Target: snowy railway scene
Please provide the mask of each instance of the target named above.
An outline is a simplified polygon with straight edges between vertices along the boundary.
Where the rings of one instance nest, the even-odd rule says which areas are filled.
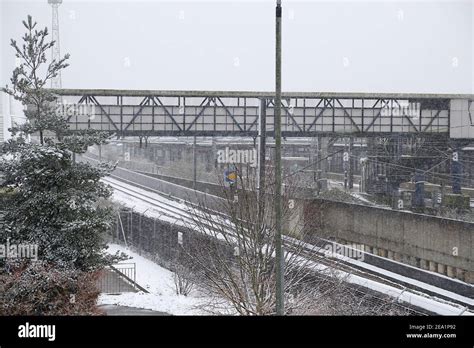
[[[262,331],[312,331],[326,344],[397,344],[473,346],[474,311],[474,1],[365,1],[287,0],[233,1],[166,1],[0,0],[0,298],[0,347],[46,344],[110,344],[155,342],[154,327],[160,327],[163,342],[201,344],[300,344],[315,341],[305,335],[268,338]],[[227,337],[225,331],[242,325],[243,337]],[[235,321],[237,317],[260,317],[261,333],[253,321]],[[171,336],[176,326],[194,328],[185,335]],[[214,338],[199,333],[213,326]],[[78,328],[89,335],[77,335]]]

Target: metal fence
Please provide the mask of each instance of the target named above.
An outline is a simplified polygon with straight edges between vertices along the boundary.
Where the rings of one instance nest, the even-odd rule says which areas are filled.
[[[103,293],[113,293],[136,292],[140,290],[146,292],[146,290],[140,287],[136,282],[136,263],[120,263],[112,266],[106,267],[102,276],[98,282],[98,286],[99,290]]]

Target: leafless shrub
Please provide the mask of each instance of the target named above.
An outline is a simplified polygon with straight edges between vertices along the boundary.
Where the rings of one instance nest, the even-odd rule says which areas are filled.
[[[193,273],[189,267],[181,263],[173,264],[174,279],[175,289],[177,295],[181,295],[188,296],[191,292],[195,286],[195,281]]]

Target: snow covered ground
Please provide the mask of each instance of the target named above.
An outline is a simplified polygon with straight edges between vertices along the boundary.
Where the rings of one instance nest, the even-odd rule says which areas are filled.
[[[139,188],[111,178],[103,179],[104,183],[113,184],[119,183],[122,186],[129,189],[143,197],[141,200],[126,193],[116,190],[113,191],[112,199],[116,202],[128,207],[144,215],[145,216],[176,224],[183,224],[179,215],[172,217],[164,214],[164,212],[143,199],[149,198],[176,208],[182,215],[184,210],[186,210],[186,205],[164,197],[156,193]]]
[[[174,276],[172,272],[141,256],[125,247],[115,244],[109,244],[108,252],[112,254],[120,250],[133,258],[126,261],[136,263],[136,282],[141,286],[149,291],[149,294],[143,292],[133,293],[125,293],[118,295],[101,294],[98,303],[100,305],[109,304],[148,309],[167,313],[171,315],[195,315],[208,314],[198,307],[211,299],[201,296],[198,291],[194,291],[190,295],[186,296],[176,294],[174,282]]]

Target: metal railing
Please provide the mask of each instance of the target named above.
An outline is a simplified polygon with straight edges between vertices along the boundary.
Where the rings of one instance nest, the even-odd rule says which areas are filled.
[[[147,290],[140,286],[136,282],[136,263],[120,263],[118,264],[112,265],[105,268],[103,275],[98,282],[98,287],[102,293],[114,293],[135,292],[139,291],[148,292]]]

